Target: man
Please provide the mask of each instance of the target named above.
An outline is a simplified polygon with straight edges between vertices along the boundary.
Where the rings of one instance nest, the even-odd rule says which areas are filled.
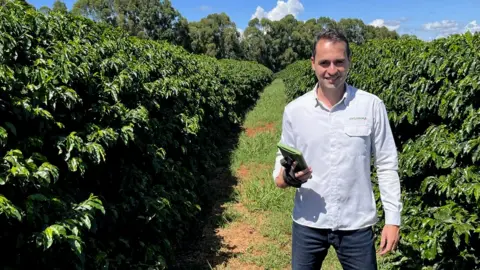
[[[328,30],[318,35],[314,43],[311,64],[318,81],[312,90],[288,104],[284,109],[281,142],[298,149],[302,152],[310,168],[294,173],[295,163],[287,162],[278,151],[273,175],[276,185],[281,188],[292,187],[297,188],[293,213],[292,240],[292,269],[320,269],[329,247],[333,246],[344,269],[377,269],[373,230],[373,225],[378,221],[375,202],[370,175],[371,156],[373,155],[377,172],[379,187],[385,215],[385,225],[382,232],[379,254],[383,255],[395,249],[399,239],[400,215],[402,208],[396,146],[393,138],[384,103],[376,96],[356,88],[346,83],[351,59],[349,44],[345,36],[334,30]]]

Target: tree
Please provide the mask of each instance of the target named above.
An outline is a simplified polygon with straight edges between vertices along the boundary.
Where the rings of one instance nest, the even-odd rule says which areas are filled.
[[[101,0],[77,0],[73,6],[72,13],[83,16],[98,22],[105,22],[110,24],[114,26],[117,26],[115,14],[115,7],[113,1]]]
[[[49,14],[47,13],[51,12],[51,9],[47,6],[43,6],[39,8],[38,11],[44,14]]]
[[[411,34],[404,34],[399,37],[401,39],[413,40],[417,40],[419,38],[415,35]]]
[[[326,17],[319,17],[317,20],[317,25],[319,25],[321,30],[331,29],[337,27],[337,25],[336,21],[330,18]]]
[[[184,45],[188,48],[190,43],[188,33],[188,23],[172,5],[170,0],[78,0],[74,5],[72,12],[76,14],[82,15],[95,21],[104,22],[120,27],[125,30],[130,34],[139,37],[157,40],[165,40],[178,45]]]
[[[53,5],[52,11],[54,12],[67,13],[68,11],[66,4],[62,1],[60,0],[56,0]]]
[[[342,30],[346,36],[349,41],[358,44],[363,44],[366,40],[366,26],[362,20],[358,19],[353,19],[350,18],[346,19],[342,19],[337,23],[338,28]]]
[[[242,49],[240,43],[240,34],[237,30],[235,23],[224,13],[219,14],[215,13],[216,14],[211,14],[197,22],[191,22],[189,25],[189,29],[192,52],[200,54],[206,54],[218,58],[225,58],[238,59],[243,58]]]
[[[245,58],[252,61],[256,61],[260,63],[265,63],[267,54],[267,46],[264,34],[263,35],[262,28],[260,22],[258,18],[253,18],[255,19],[250,20],[248,26],[243,33],[243,39],[241,42],[242,50]]]
[[[367,24],[366,33],[367,40],[374,39],[396,39],[400,36],[394,31],[390,31],[387,27],[384,26],[380,27],[375,27]]]

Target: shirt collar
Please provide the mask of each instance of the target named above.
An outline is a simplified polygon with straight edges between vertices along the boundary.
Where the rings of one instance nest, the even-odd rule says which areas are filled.
[[[346,87],[346,90],[340,102],[342,102],[345,104],[343,105],[348,105],[349,102],[353,96],[351,87],[352,86],[347,83],[345,83]],[[312,94],[314,103],[314,107],[321,106],[321,102],[318,100],[317,96],[317,92],[318,82],[317,82],[314,87],[312,91],[311,90]]]

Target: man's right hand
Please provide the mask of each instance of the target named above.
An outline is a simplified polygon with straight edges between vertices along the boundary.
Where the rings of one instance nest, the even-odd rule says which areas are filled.
[[[282,166],[281,170],[275,181],[277,186],[281,188],[285,188],[289,186],[300,187],[304,183],[308,181],[312,176],[312,168],[310,167],[304,170],[294,173],[296,164],[298,163],[285,160],[281,161]]]
[[[304,183],[305,182],[312,177],[312,169],[313,168],[309,167],[306,169],[295,173],[295,177]],[[295,161],[292,166],[292,170],[294,171],[294,169],[297,163]]]

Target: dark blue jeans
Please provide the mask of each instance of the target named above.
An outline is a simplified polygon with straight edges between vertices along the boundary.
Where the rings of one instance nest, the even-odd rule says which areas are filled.
[[[292,232],[292,270],[321,269],[322,263],[328,252],[330,246],[334,247],[337,253],[338,258],[344,270],[352,270],[356,269],[369,270],[376,270],[377,266],[373,230],[371,227],[353,231],[335,231],[324,229],[318,229],[302,226],[293,221]]]

